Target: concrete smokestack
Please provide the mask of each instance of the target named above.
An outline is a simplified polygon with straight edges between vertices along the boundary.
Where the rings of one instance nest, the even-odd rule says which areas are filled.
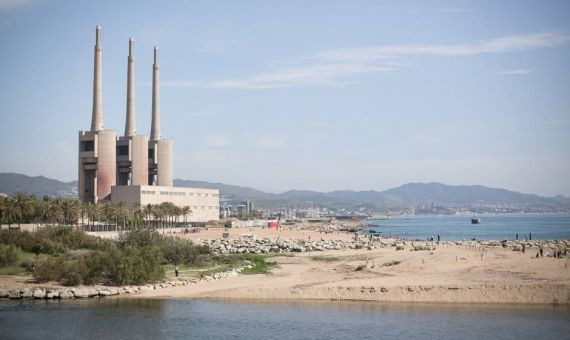
[[[150,140],[160,140],[161,136],[160,129],[160,103],[159,80],[159,75],[158,52],[158,47],[154,46],[154,51],[153,77],[152,90],[152,119]]]
[[[101,26],[96,26],[96,42],[94,50],[94,67],[93,90],[93,105],[92,116],[91,131],[99,131],[103,129],[103,114],[102,91],[102,56],[100,40],[101,30]]]
[[[127,111],[125,131],[125,136],[129,137],[136,135],[136,126],[135,95],[135,75],[133,50],[133,44],[134,40],[131,36],[129,39],[128,72],[127,73]]]

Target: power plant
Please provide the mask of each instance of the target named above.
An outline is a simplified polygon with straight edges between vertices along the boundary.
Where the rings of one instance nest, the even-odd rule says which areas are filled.
[[[219,219],[219,191],[215,189],[173,188],[173,141],[162,138],[160,123],[160,68],[158,58],[158,47],[154,47],[153,77],[152,86],[152,115],[150,139],[146,136],[137,133],[136,126],[134,39],[129,37],[127,65],[127,94],[125,131],[123,136],[117,137],[116,131],[104,129],[103,116],[101,27],[97,25],[94,53],[93,99],[91,131],[79,131],[78,174],[78,193],[80,201],[95,203],[101,201],[108,201],[112,203],[124,202],[133,208],[148,204],[158,204],[164,202],[170,202],[179,206],[190,206],[192,212],[188,220],[199,222]]]

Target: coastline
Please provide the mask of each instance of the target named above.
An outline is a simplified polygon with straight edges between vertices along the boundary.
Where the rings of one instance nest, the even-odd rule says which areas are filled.
[[[340,257],[339,261],[323,262],[310,259],[316,254],[301,254],[294,257],[273,257],[280,267],[274,270],[272,275],[242,275],[224,280],[144,292],[124,298],[192,299],[272,301],[305,301],[318,300],[351,301],[365,301],[418,303],[536,304],[549,304],[570,305],[570,272],[567,259],[541,258],[536,259],[505,249],[489,249],[482,261],[476,252],[455,247],[447,247],[428,252],[398,251],[387,249],[359,252],[352,250],[329,252],[324,256]],[[402,262],[397,265],[385,265],[389,259]],[[366,266],[361,270],[354,270],[359,266]]]

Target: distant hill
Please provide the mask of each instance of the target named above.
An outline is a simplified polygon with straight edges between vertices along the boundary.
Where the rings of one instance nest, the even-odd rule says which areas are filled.
[[[173,180],[174,186],[185,187],[201,188],[210,189],[219,189],[221,193],[238,198],[254,200],[273,199],[277,195],[261,191],[247,187],[243,187],[234,185],[230,185],[219,183],[215,183],[200,181],[177,179]]]
[[[47,178],[43,176],[37,176],[33,177],[15,173],[0,173],[0,192],[9,195],[11,195],[17,192],[22,192],[35,195],[39,197],[48,196],[59,196],[64,197],[77,196],[77,181],[67,182],[63,182],[56,180]]]
[[[432,204],[443,207],[478,207],[489,206],[555,208],[560,207],[570,211],[570,199],[561,195],[554,197],[544,197],[532,194],[526,194],[498,188],[493,188],[476,185],[468,186],[455,186],[438,183],[410,183],[394,188],[383,191],[363,191],[341,190],[329,192],[322,192],[302,190],[293,190],[278,194],[269,193],[247,187],[201,181],[174,179],[174,185],[181,187],[212,188],[219,189],[221,193],[232,204],[245,200],[254,200],[257,207],[264,208],[317,206],[335,208],[347,208],[364,207],[374,210],[383,210],[404,207],[408,208],[421,204]],[[0,173],[0,192],[10,195],[19,191],[40,196],[77,196],[77,182],[63,182],[41,176],[33,177],[12,173]]]

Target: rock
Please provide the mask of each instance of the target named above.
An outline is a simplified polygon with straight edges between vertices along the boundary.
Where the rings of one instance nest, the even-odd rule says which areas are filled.
[[[58,290],[49,290],[46,295],[46,298],[51,299],[59,299],[60,297],[60,291]]]
[[[42,299],[46,298],[46,291],[42,289],[37,289],[33,291],[33,297],[36,299]]]
[[[87,289],[75,289],[73,292],[75,298],[85,298],[89,297],[89,290]]]
[[[5,289],[0,289],[0,298],[7,298],[9,295],[9,290]]]
[[[26,288],[21,291],[21,297],[26,299],[33,298],[33,291],[29,289]]]
[[[59,294],[59,298],[64,299],[73,299],[75,297],[74,293],[70,290],[64,290]]]
[[[100,289],[98,292],[99,296],[104,297],[113,295],[109,289]]]
[[[21,297],[21,293],[19,289],[12,289],[14,290],[10,290],[8,296],[9,299],[20,299]]]

